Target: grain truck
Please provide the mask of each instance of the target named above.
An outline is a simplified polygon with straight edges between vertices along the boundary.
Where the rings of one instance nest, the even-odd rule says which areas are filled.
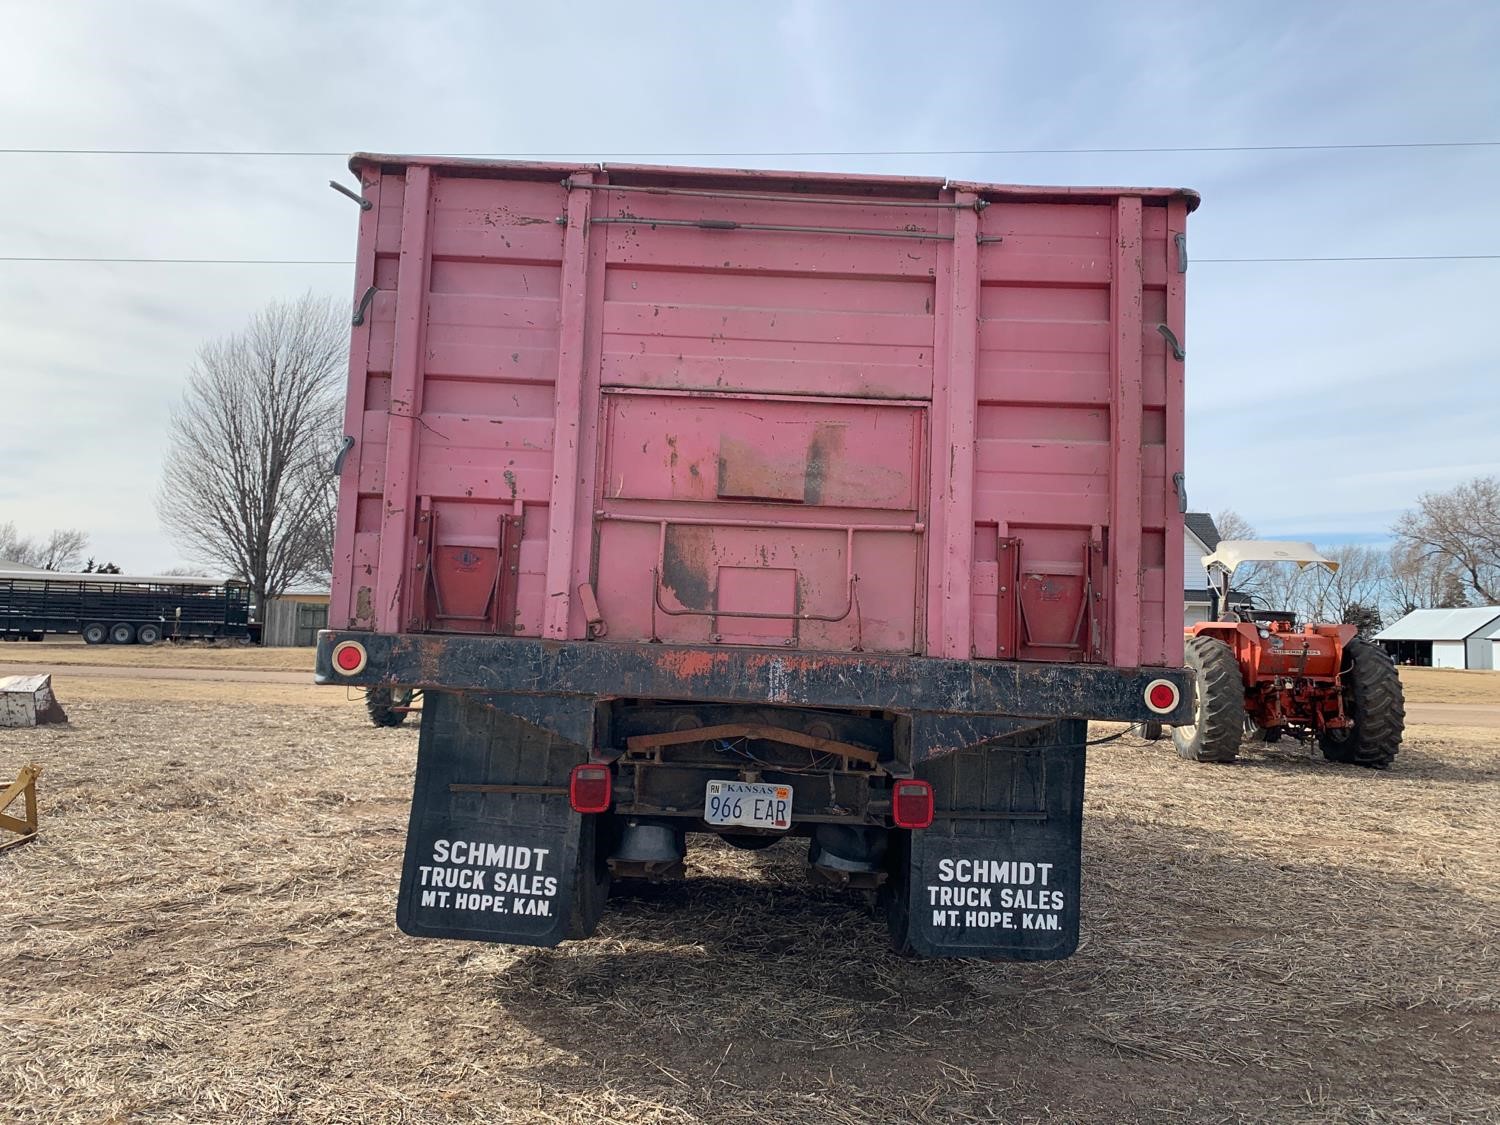
[[[1183,368],[1187,190],[1009,186],[919,178],[637,166],[515,163],[364,154],[351,159],[360,213],[330,629],[319,638],[317,677],[328,684],[421,691],[425,702],[396,922],[410,935],[546,946],[594,934],[614,880],[674,878],[706,833],[745,849],[802,840],[812,878],[879,897],[895,948],[922,955],[1031,960],[1067,957],[1078,944],[1081,824],[1087,720],[1189,722],[1192,709],[1182,657]]]

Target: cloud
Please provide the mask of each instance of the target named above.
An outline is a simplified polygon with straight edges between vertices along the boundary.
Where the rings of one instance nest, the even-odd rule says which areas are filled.
[[[961,2],[932,15],[906,4],[572,5],[565,14],[548,5],[272,2],[245,9],[183,3],[12,6],[0,86],[10,146],[510,152],[790,152],[1487,139],[1500,112],[1492,55],[1500,8],[1462,3],[1384,8],[1283,3],[1142,13],[1105,3],[1050,8]],[[1490,321],[1500,262],[1218,265],[1200,260],[1189,270],[1189,480],[1195,505],[1236,508],[1262,526],[1375,536],[1422,491],[1495,463],[1497,345]],[[0,435],[7,484],[0,515],[30,529],[74,524],[94,531],[96,552],[136,569],[161,570],[181,560],[157,527],[152,503],[168,414],[201,343],[239,328],[259,306],[313,290],[352,300],[348,268],[7,263],[0,275],[0,368],[8,409]],[[1368,152],[763,158],[753,164],[1035,183],[1138,183],[1197,186],[1205,197],[1189,233],[1193,258],[1500,251],[1500,212],[1491,203],[1500,149]],[[10,255],[349,258],[357,213],[324,184],[345,174],[344,160],[15,156],[0,181],[0,246]]]

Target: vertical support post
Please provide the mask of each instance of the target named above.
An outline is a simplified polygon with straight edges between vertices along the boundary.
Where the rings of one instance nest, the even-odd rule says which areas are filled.
[[[1114,227],[1114,247],[1111,276],[1111,317],[1114,328],[1111,352],[1111,433],[1112,445],[1109,559],[1112,581],[1106,611],[1111,619],[1111,664],[1132,668],[1140,665],[1140,635],[1142,483],[1143,335],[1142,199],[1137,196],[1124,196],[1117,200]],[[1168,588],[1166,598],[1177,596]]]
[[[933,474],[943,479],[942,617],[942,656],[961,660],[972,657],[972,585],[974,534],[975,443],[977,408],[977,368],[980,289],[977,196],[971,192],[957,192],[954,199],[961,207],[955,211],[948,302],[950,313],[947,336],[946,423],[942,446],[932,450]]]
[[[387,459],[376,592],[375,627],[381,633],[401,632],[400,603],[406,551],[414,531],[413,504],[418,446],[416,432],[420,412],[430,260],[429,255],[431,168],[414,164],[407,171],[402,217],[401,251],[397,287],[394,344],[388,427]]]
[[[577,173],[571,178],[582,190],[569,191],[562,261],[558,359],[554,399],[553,471],[548,503],[548,533],[542,637],[561,640],[567,638],[572,592],[574,525],[579,489],[577,484],[582,417],[591,205],[593,192],[586,187],[594,181],[591,173]]]
[[[1165,664],[1173,666],[1181,664],[1183,632],[1177,593],[1184,583],[1184,520],[1180,510],[1183,506],[1173,478],[1185,471],[1185,365],[1168,349],[1165,356],[1166,383],[1165,396],[1165,482],[1164,515],[1165,529],[1164,626],[1166,630]],[[1166,314],[1168,327],[1185,349],[1185,260],[1180,262],[1176,253],[1177,239],[1186,235],[1187,203],[1181,197],[1168,202]]]
[[[588,586],[591,592],[597,589],[597,575],[593,574],[596,497],[600,460],[605,443],[602,388],[603,316],[608,249],[607,227],[591,227],[588,248],[583,373],[580,401],[580,425],[575,483],[576,505],[573,527],[573,578],[570,587],[574,594],[568,625],[572,637],[594,638],[603,635],[607,625],[592,626],[579,587]],[[607,173],[601,171],[593,175],[595,185],[607,180]],[[590,197],[603,195],[598,189],[587,192]]]
[[[354,548],[359,484],[364,453],[363,433],[369,349],[373,318],[368,311],[361,326],[354,327],[349,354],[343,433],[356,439],[338,482],[337,520],[333,551],[333,576],[328,623],[330,628],[353,627]],[[377,169],[370,180],[361,175],[362,194],[374,204],[370,209],[359,212],[354,294],[355,308],[367,290],[375,284],[375,270],[382,176]]]
[[[936,656],[943,654],[946,532],[948,524],[946,479],[942,469],[946,463],[945,446],[948,429],[949,393],[949,346],[952,312],[944,282],[952,273],[953,243],[938,243],[935,253],[937,272],[932,291],[933,358],[931,395],[922,453],[926,457],[927,517],[923,545],[925,564],[920,597],[918,652]]]

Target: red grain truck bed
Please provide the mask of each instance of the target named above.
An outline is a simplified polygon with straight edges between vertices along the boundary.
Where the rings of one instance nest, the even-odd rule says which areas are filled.
[[[1010,187],[909,178],[357,156],[351,163],[369,207],[362,212],[330,631],[320,640],[319,675],[330,682],[422,688],[427,702],[399,921],[410,933],[546,944],[592,932],[613,879],[671,877],[692,833],[710,831],[748,847],[806,835],[815,877],[884,894],[895,944],[931,954],[1056,958],[1075,943],[1084,719],[1188,719],[1181,659],[1185,224],[1193,193],[1151,189]],[[525,869],[470,860],[526,854]]]

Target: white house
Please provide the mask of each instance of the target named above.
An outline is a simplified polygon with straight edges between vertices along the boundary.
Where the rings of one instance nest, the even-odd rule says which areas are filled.
[[[1202,563],[1203,557],[1212,553],[1220,543],[1220,535],[1211,514],[1200,512],[1189,512],[1184,515],[1184,577],[1185,625],[1190,626],[1195,623],[1210,620],[1212,615],[1209,576]]]
[[[1397,662],[1457,669],[1492,669],[1500,667],[1500,605],[1457,609],[1421,609],[1413,611],[1373,637]]]

